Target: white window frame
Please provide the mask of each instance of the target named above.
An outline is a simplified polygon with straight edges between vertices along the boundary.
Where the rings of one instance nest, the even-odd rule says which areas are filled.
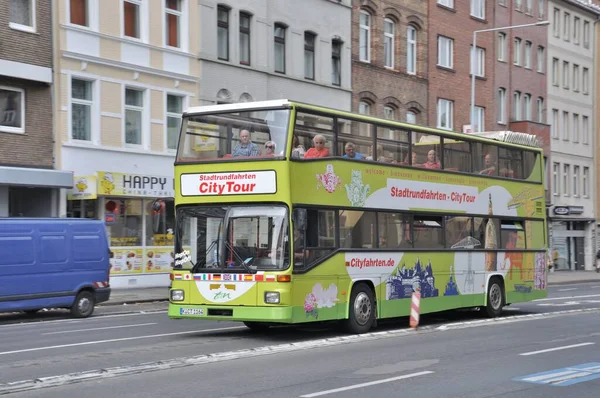
[[[553,58],[552,61],[552,84],[557,87],[560,85],[559,72],[559,62],[558,58]]]
[[[590,168],[584,166],[583,168],[582,183],[582,194],[584,198],[588,198],[589,196],[589,172]]]
[[[411,110],[408,110],[406,113],[406,122],[412,124],[417,124],[417,113]]]
[[[565,196],[569,196],[570,192],[569,182],[570,178],[570,165],[568,164],[563,164],[563,195]]]
[[[8,86],[4,86],[0,85],[0,90],[18,92],[21,96],[21,127],[19,128],[12,127],[0,125],[0,132],[12,133],[16,133],[21,134],[25,133],[25,115],[26,111],[25,106],[26,102],[25,101],[25,90],[19,88]]]
[[[514,39],[513,52],[513,61],[514,65],[520,66],[521,64],[521,46],[522,40],[518,37]]]
[[[532,98],[531,94],[527,93],[523,96],[524,102],[524,120],[531,121],[532,121]]]
[[[439,98],[437,102],[437,128],[448,130],[453,130],[453,107],[454,101],[446,99]],[[446,115],[448,115],[447,126],[442,126],[443,119],[442,115],[445,113],[441,111],[444,110]]]
[[[582,90],[583,94],[588,95],[589,93],[589,69],[585,67],[583,68],[582,79]]]
[[[579,114],[573,112],[572,116],[573,120],[572,119],[573,135],[573,142],[575,143],[579,142],[580,131],[579,124]]]
[[[498,58],[497,56],[498,61],[506,61],[507,40],[507,36],[505,32],[502,32],[498,33],[498,46],[497,50],[498,54]]]
[[[582,115],[582,129],[581,127],[582,135],[582,141],[584,145],[589,145],[589,117],[585,115]]]
[[[453,68],[453,46],[454,40],[451,38],[443,36],[438,36],[438,42],[437,61],[437,65],[443,67],[451,69]]]
[[[570,27],[570,13],[566,12],[564,12],[563,17],[563,39],[568,42],[570,41],[570,34],[571,36]]]
[[[178,113],[170,112],[168,110],[168,96],[173,96],[181,98],[182,112],[188,107],[188,96],[180,93],[168,92],[164,92],[164,107],[165,111],[164,128],[165,133],[164,140],[164,147],[166,152],[172,153],[176,152],[179,136],[176,142],[176,147],[172,149],[168,147],[168,118],[175,118],[179,119],[179,128],[181,128],[181,117],[182,113]]]
[[[485,131],[485,108],[479,106],[475,106],[474,125],[472,128],[474,132],[481,132]]]
[[[170,49],[187,52],[189,44],[189,28],[188,17],[189,13],[188,6],[188,0],[179,0],[181,11],[172,10],[166,7],[165,0],[162,5],[163,6],[164,24],[163,46]],[[168,45],[168,26],[166,22],[166,18],[169,14],[177,16],[179,19],[179,23],[178,27],[179,31],[179,47],[175,47]]]
[[[483,19],[485,19],[485,0],[471,0],[470,5],[470,15],[476,18]]]
[[[148,43],[149,30],[149,17],[148,2],[141,0],[121,0],[120,16],[121,34],[121,38],[126,40],[130,40],[135,42],[139,42]],[[137,4],[139,7],[139,27],[140,37],[138,38],[133,37],[125,35],[125,24],[124,7],[126,2]]]
[[[580,43],[580,29],[581,21],[579,17],[575,16],[574,18],[573,29],[573,43],[577,44],[578,46]]]
[[[580,88],[579,81],[579,65],[575,64],[573,64],[573,82],[572,84],[574,93],[575,92],[579,92]]]
[[[500,124],[506,124],[506,89],[502,87],[498,89],[498,102],[497,106],[498,110],[498,118],[497,122]]]
[[[531,41],[526,41],[525,44],[525,52],[524,63],[524,67],[528,69],[532,69],[532,47],[533,45]]]
[[[570,85],[569,83],[570,77],[570,66],[568,61],[563,61],[562,78],[563,84],[563,88],[568,89],[569,89]]]
[[[370,115],[371,113],[371,106],[368,102],[364,101],[360,101],[359,104],[358,113],[361,114],[366,115]]]
[[[525,11],[526,14],[531,15],[532,15],[533,9],[533,7],[532,0],[526,0]]]
[[[563,111],[562,114],[562,122],[563,140],[567,141],[570,139],[570,135],[569,126],[570,125],[569,120],[569,112],[567,111]]]
[[[416,74],[417,68],[417,46],[418,34],[417,30],[414,26],[410,25],[407,28],[407,63],[406,70],[408,74]],[[411,38],[411,32],[415,33],[414,34],[414,39]]]
[[[543,115],[544,107],[544,100],[542,97],[538,97],[537,100],[537,122],[540,123],[544,123],[544,113]]]
[[[560,11],[558,8],[554,8],[553,13],[553,33],[554,37],[559,38],[560,38]]]
[[[122,141],[124,146],[135,148],[142,148],[146,149],[149,148],[149,141],[148,136],[150,128],[149,125],[150,122],[149,117],[149,89],[142,87],[127,85],[123,85],[122,95],[123,97],[122,105],[123,103]],[[141,111],[141,120],[140,143],[138,144],[126,143],[126,121],[127,123],[126,112],[128,109],[136,111]],[[142,92],[142,107],[134,106],[126,104],[126,90],[129,89]]]
[[[538,17],[541,21],[542,20],[545,18],[545,0],[538,0]]]
[[[449,8],[454,8],[454,0],[437,0],[437,4],[439,4]]]
[[[560,164],[554,161],[553,166],[553,180],[552,187],[553,195],[555,196],[559,196],[560,194]]]
[[[513,120],[518,121],[522,120],[522,116],[521,111],[522,113],[521,98],[521,92],[516,90],[513,94]]]
[[[99,144],[99,135],[98,128],[100,124],[99,113],[100,115],[98,90],[99,88],[99,81],[87,77],[83,77],[76,75],[71,75],[69,78],[68,88],[69,104],[69,114],[68,118],[69,134],[69,142]],[[90,140],[77,140],[73,138],[72,117],[72,105],[74,104],[90,105]],[[72,80],[78,80],[90,82],[92,90],[92,99],[88,100],[74,99],[72,96]]]
[[[384,21],[384,67],[393,69],[395,66],[395,33],[396,25],[394,21],[389,18],[385,18]],[[387,31],[389,26],[391,26],[391,32]],[[388,63],[388,56],[390,61],[388,65]]]
[[[371,32],[372,18],[371,14],[364,10],[360,10],[359,15],[359,61],[364,62],[371,63]],[[362,23],[362,16],[367,16],[367,23],[366,25]],[[366,32],[366,43],[362,43],[363,37],[363,32]],[[366,54],[363,57],[362,48],[365,47]]]
[[[572,183],[572,193],[574,197],[579,197],[579,180],[580,166],[576,165],[573,166]]]
[[[552,134],[552,138],[557,139],[559,139],[559,127],[560,129],[559,110],[557,109],[552,109],[552,122],[551,126]]]
[[[542,46],[538,46],[537,51],[537,72],[542,73],[544,73],[545,48]]]
[[[584,21],[583,26],[583,42],[584,48],[589,48],[590,46],[590,22],[588,21]]]
[[[84,26],[75,24],[71,24],[70,19],[70,0],[66,0],[66,21],[69,26],[77,27],[79,29],[85,29],[93,31],[98,31],[99,13],[98,0],[87,0],[87,12],[88,26]]]
[[[476,47],[475,52],[475,64],[471,59],[471,73],[475,73],[475,76],[480,77],[485,77],[485,49],[480,47]],[[471,57],[473,53],[472,46],[471,44],[470,49]],[[473,71],[474,64],[476,69]]]
[[[12,29],[18,30],[31,33],[37,33],[37,15],[36,11],[37,7],[36,0],[27,0],[31,3],[29,4],[31,12],[30,18],[31,16],[31,25],[25,25],[13,22],[10,21],[10,1],[7,2],[9,8],[8,12],[9,16],[9,27]]]
[[[390,120],[395,120],[396,115],[394,114],[396,113],[394,108],[386,105],[383,110],[384,110],[384,118]]]

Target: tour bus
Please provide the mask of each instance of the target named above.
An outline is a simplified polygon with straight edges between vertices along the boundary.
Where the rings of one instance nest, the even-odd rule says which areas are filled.
[[[408,316],[413,292],[419,292],[421,314],[460,308],[479,308],[490,317],[497,317],[506,305],[546,297],[547,279],[546,258],[547,244],[543,154],[534,135],[511,132],[464,134],[414,125],[287,100],[266,101],[193,107],[184,112],[175,165],[175,190],[176,234],[168,316],[172,318],[242,321],[250,329],[260,330],[275,325],[338,320],[352,333],[367,333],[379,319]]]

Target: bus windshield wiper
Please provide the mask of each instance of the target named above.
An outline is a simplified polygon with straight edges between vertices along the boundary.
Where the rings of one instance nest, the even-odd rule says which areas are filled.
[[[252,274],[256,273],[258,271],[252,269],[248,266],[248,258],[247,260],[243,260],[228,241],[225,241],[225,243],[226,247],[230,250],[246,271],[247,271]],[[251,256],[249,259],[252,259]]]

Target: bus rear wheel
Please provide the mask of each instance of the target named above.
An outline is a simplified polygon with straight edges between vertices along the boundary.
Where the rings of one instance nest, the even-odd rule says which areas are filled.
[[[490,279],[488,288],[487,297],[487,304],[485,308],[486,313],[488,317],[493,318],[498,317],[502,312],[505,300],[504,299],[504,290],[503,285],[500,278],[494,277]]]
[[[373,327],[375,320],[376,311],[374,294],[371,288],[366,283],[357,283],[352,290],[349,303],[349,315],[346,321],[345,326],[346,331],[353,334],[360,334],[368,332]]]

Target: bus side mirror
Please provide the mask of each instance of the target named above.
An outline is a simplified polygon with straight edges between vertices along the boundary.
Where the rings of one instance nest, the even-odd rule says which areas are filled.
[[[305,209],[295,208],[293,214],[293,221],[295,228],[296,228],[301,231],[305,231],[307,226],[307,210]]]

